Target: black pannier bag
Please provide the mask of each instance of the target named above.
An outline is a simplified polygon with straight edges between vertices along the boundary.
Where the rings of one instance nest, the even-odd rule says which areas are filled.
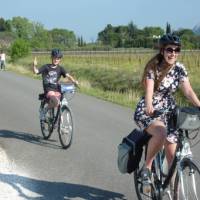
[[[151,136],[148,134],[143,132],[143,131],[136,129],[134,129],[128,136],[124,137],[122,141],[118,146],[118,168],[121,173],[132,173],[139,165],[139,163],[141,159],[143,151],[143,147],[148,141]]]

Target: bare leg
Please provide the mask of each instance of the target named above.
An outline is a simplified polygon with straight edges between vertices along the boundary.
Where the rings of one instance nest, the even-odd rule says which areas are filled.
[[[167,135],[166,129],[164,123],[160,121],[155,121],[154,123],[149,126],[146,130],[152,136],[148,144],[148,148],[147,152],[146,163],[145,163],[147,168],[151,169],[151,166],[154,158],[156,154],[162,147],[163,146],[166,139],[166,135]]]
[[[166,140],[164,145],[165,149],[165,152],[167,160],[168,166],[168,170],[171,167],[175,154],[177,144],[175,143],[171,143],[167,140]],[[170,189],[173,194],[174,185],[175,177],[176,173],[174,173],[170,181]]]
[[[168,166],[170,167],[173,161],[176,149],[177,144],[175,143],[170,143],[170,142],[166,140],[164,144],[166,157],[167,158]]]

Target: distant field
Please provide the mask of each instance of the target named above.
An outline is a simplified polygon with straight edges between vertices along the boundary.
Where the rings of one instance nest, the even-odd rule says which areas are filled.
[[[155,51],[133,50],[125,50],[121,51],[73,51],[66,52],[62,61],[62,65],[66,67],[80,82],[81,86],[81,91],[88,94],[96,96],[103,99],[131,107],[134,107],[136,102],[137,102],[142,94],[142,91],[139,83],[145,64],[155,53]],[[199,96],[200,94],[200,81],[199,77],[200,61],[200,51],[183,51],[179,58],[180,62],[184,63],[189,73],[190,79],[194,89]],[[27,58],[21,59],[17,62],[15,67],[10,67],[10,69],[19,71],[26,74],[31,74],[32,61],[35,55],[37,57],[39,66],[50,62],[50,58],[49,54],[37,52]],[[177,94],[177,99],[179,103],[184,104],[188,103],[183,99],[181,94]]]

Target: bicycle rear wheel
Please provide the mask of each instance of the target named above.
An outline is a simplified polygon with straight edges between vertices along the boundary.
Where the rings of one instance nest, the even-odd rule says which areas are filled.
[[[200,172],[199,168],[194,162],[189,159],[185,158],[181,163],[181,168],[180,172],[177,173],[175,180],[175,185],[174,189],[175,193],[174,196],[174,200],[199,200],[200,198]]]
[[[47,111],[45,115],[45,119],[40,119],[40,124],[41,130],[43,137],[45,140],[49,139],[53,131],[53,127],[54,113],[54,109],[51,109],[47,110]],[[46,107],[47,109],[48,104],[45,102],[46,103],[42,102],[40,107],[40,111],[43,111]]]
[[[63,148],[65,149],[69,147],[70,147],[71,143],[72,143],[73,129],[73,124],[72,115],[70,109],[67,107],[65,106],[61,108],[60,116],[59,119],[59,123],[58,130],[60,142]]]

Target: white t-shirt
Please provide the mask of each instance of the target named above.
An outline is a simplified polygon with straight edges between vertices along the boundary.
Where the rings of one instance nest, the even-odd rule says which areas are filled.
[[[3,54],[0,54],[0,59],[3,61],[5,61],[5,53],[1,53]]]

